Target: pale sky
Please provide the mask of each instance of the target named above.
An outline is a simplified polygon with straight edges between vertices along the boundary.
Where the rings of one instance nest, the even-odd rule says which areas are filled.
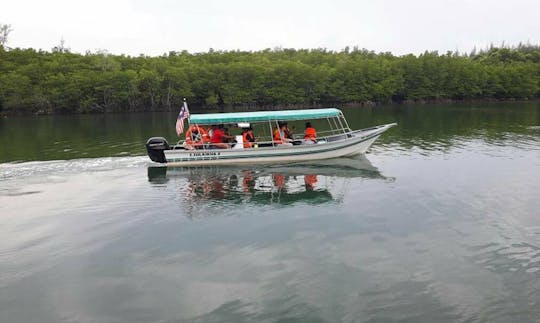
[[[106,50],[111,53],[134,55],[159,55],[172,51],[206,52],[211,48],[218,50],[261,50],[267,48],[324,48],[335,50],[356,46],[379,52],[389,51],[397,55],[435,50],[443,53],[449,50],[470,51],[473,47],[484,48],[491,43],[516,45],[520,42],[540,44],[540,0],[515,0],[509,1],[489,0],[348,0],[319,1],[315,0],[277,0],[267,1],[245,0],[199,0],[183,1],[161,0],[96,0],[88,1],[66,0],[0,0],[0,23],[12,25],[13,30],[9,37],[8,46],[49,50],[60,43],[63,37],[66,46],[75,52]]]

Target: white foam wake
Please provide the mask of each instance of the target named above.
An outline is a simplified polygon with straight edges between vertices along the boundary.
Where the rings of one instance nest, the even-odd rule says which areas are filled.
[[[85,172],[92,171],[101,171],[144,166],[150,163],[147,156],[135,156],[133,157],[112,157],[90,158],[85,158],[68,160],[37,161],[17,163],[4,163],[0,164],[0,180],[4,180],[30,176],[39,176],[57,174],[64,174]]]

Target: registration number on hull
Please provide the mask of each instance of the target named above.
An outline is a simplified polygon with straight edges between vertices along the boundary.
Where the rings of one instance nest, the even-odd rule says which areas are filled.
[[[189,157],[198,157],[215,156],[219,156],[222,154],[219,152],[191,152],[193,153],[189,153]]]

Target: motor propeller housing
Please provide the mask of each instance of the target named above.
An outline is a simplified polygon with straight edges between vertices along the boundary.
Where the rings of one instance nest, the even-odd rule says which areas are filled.
[[[165,155],[163,151],[171,149],[166,139],[162,137],[153,137],[147,140],[146,147],[148,155],[152,161],[162,163],[166,163]]]

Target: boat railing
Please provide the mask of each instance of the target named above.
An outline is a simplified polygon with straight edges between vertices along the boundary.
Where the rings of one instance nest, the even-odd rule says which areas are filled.
[[[236,145],[240,145],[240,148],[243,148],[243,143],[231,142],[225,143],[229,148],[223,148],[223,145],[219,145],[211,143],[204,143],[192,144],[188,147],[185,143],[185,141],[180,141],[177,145],[172,148],[175,149],[185,149],[192,150],[190,149],[201,150],[205,150],[228,149],[236,149],[234,148]],[[272,141],[257,141],[252,143],[254,147],[272,147],[277,144]]]
[[[335,128],[318,131],[317,143],[325,143],[348,139],[352,136],[353,131],[346,127],[338,127],[340,128]],[[201,143],[189,146],[185,144],[185,141],[179,141],[172,149],[185,149],[192,150],[190,149],[203,150],[230,149],[240,149],[244,148],[243,143],[232,142],[226,143],[228,148],[224,148],[224,144],[217,145],[210,143]],[[257,141],[253,143],[253,147],[262,148],[280,146],[272,138],[267,136],[257,137]],[[296,133],[298,134],[293,134],[291,143],[295,146],[304,144],[304,133]]]
[[[321,138],[328,137],[338,135],[343,135],[351,132],[350,130],[346,129],[329,129],[331,130],[327,130],[319,131],[317,132],[318,136],[316,137]],[[293,139],[296,140],[301,140],[305,137],[303,133],[301,134],[293,134]]]
[[[332,129],[328,130],[318,131],[318,134],[321,135],[329,136],[341,134],[345,134],[350,132],[350,130],[348,129]]]
[[[185,141],[181,141],[171,149],[205,150],[214,150],[223,149],[221,150],[230,149],[244,149],[243,143],[239,143],[235,142],[226,143],[229,148],[224,148],[223,145],[218,145],[210,143],[201,143],[188,146],[183,142]],[[317,136],[317,143],[321,144],[343,140],[351,137],[351,133],[335,133],[335,132],[325,136]],[[281,145],[272,140],[258,140],[252,143],[254,148],[259,148],[274,147]],[[293,138],[291,142],[294,146],[302,145],[307,141],[302,137],[298,136]],[[239,148],[235,148],[236,145]]]

